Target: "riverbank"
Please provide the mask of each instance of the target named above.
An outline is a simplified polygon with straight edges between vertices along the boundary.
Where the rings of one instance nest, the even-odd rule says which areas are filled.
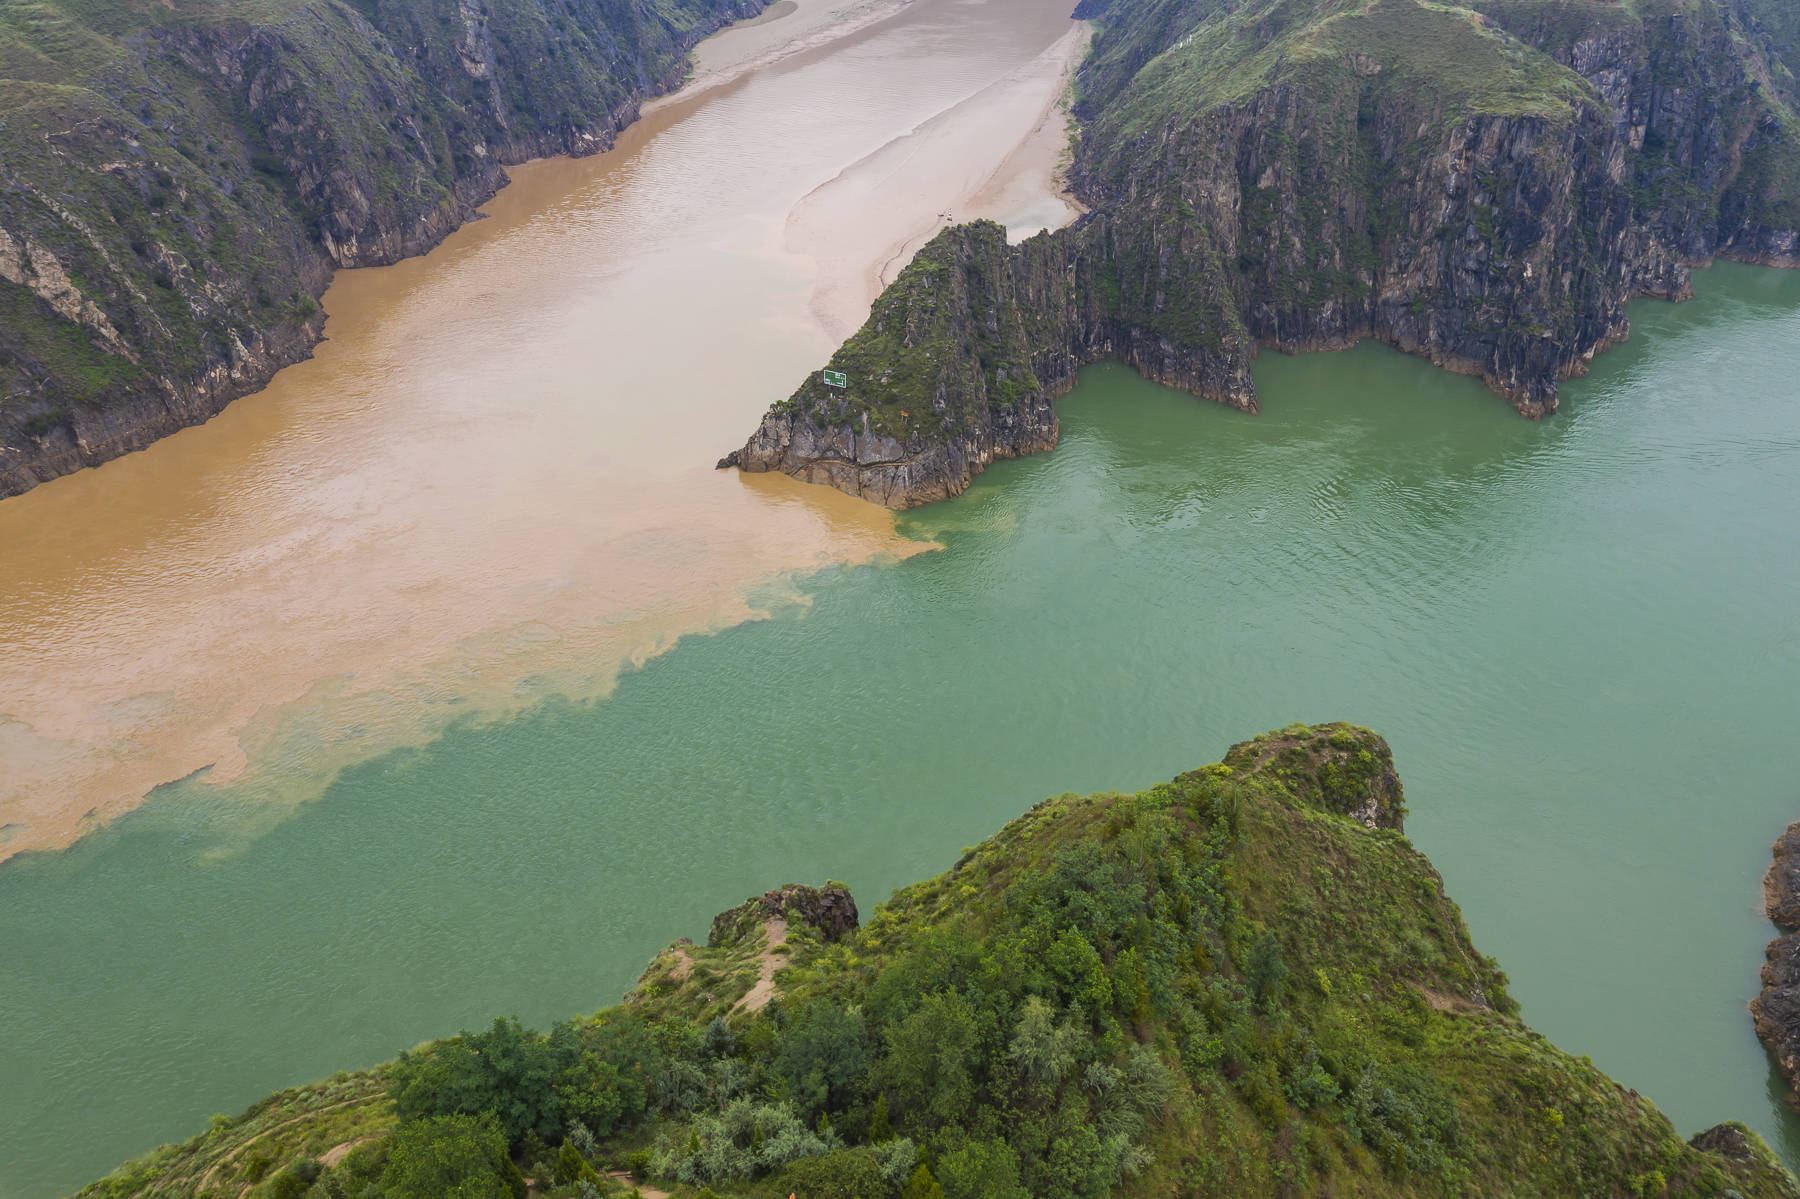
[[[1560,420],[1525,423],[1466,380],[1379,346],[1257,361],[1264,412],[1253,420],[1102,365],[1062,402],[1059,451],[994,467],[962,499],[900,515],[899,533],[945,547],[884,569],[825,569],[759,601],[771,612],[646,661],[597,704],[547,701],[508,721],[451,725],[426,745],[348,768],[314,801],[259,824],[254,797],[198,780],[175,785],[66,853],[26,855],[0,870],[0,1058],[0,1195],[57,1199],[102,1169],[290,1087],[509,1012],[536,1028],[618,997],[673,935],[703,938],[713,913],[779,881],[837,876],[869,898],[933,873],[1020,811],[1060,791],[1135,790],[1220,754],[1234,739],[1298,713],[1342,715],[1386,731],[1406,772],[1410,836],[1442,872],[1482,950],[1501,959],[1533,1028],[1651,1098],[1685,1134],[1737,1115],[1800,1163],[1800,1134],[1744,1011],[1769,932],[1754,896],[1771,832],[1793,818],[1794,791],[1781,755],[1792,694],[1791,601],[1800,573],[1791,498],[1800,461],[1800,414],[1786,380],[1800,375],[1800,275],[1723,265],[1696,275],[1697,303],[1633,305],[1634,336],[1571,388]],[[580,544],[594,501],[553,475],[540,493]],[[568,548],[518,522],[526,566],[554,576]],[[832,492],[793,484],[750,518],[763,522]],[[475,518],[464,571],[505,550]],[[806,316],[810,279],[760,299]],[[633,335],[669,317],[660,297]],[[603,605],[598,587],[569,602]]]
[[[693,68],[679,91],[649,102],[644,108],[646,114],[733,82],[757,70],[766,69],[794,55],[819,48],[863,30],[902,11],[912,0],[777,0],[760,15],[742,20],[716,33],[693,50]]]
[[[352,764],[433,739],[451,724],[502,720],[549,698],[585,702],[609,694],[619,674],[678,641],[760,616],[785,575],[920,549],[894,533],[891,516],[855,499],[822,497],[786,479],[743,483],[710,470],[712,441],[786,391],[832,343],[813,301],[826,267],[786,237],[791,214],[806,195],[913,131],[1038,60],[1073,27],[1060,0],[1012,0],[969,15],[939,0],[923,0],[718,85],[693,87],[623,131],[608,154],[525,163],[476,220],[424,257],[339,275],[324,300],[329,335],[313,356],[215,418],[126,457],[0,503],[9,570],[0,583],[0,857],[68,846],[177,779],[278,820]],[[969,169],[919,193],[925,212],[954,204],[1028,133],[1029,114],[954,142]],[[847,273],[866,276],[907,228],[874,222],[841,229],[831,249]],[[805,7],[749,31],[761,38],[813,11]],[[714,66],[755,58],[702,48]],[[917,65],[924,46],[968,41]]]
[[[676,0],[628,17],[595,0],[519,0],[491,14],[440,0],[365,11],[317,0],[270,8],[244,0],[224,0],[190,11],[152,6],[104,15],[52,0],[41,19],[11,33],[0,97],[0,170],[12,184],[0,196],[0,497],[131,452],[209,417],[309,353],[324,324],[318,301],[338,269],[390,264],[436,246],[506,184],[506,166],[553,154],[588,155],[610,148],[647,98],[676,88],[688,74],[687,51],[717,28],[762,11],[764,0]]]

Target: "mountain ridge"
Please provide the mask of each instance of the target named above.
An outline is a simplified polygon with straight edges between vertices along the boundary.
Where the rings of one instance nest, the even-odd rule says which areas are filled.
[[[901,508],[959,493],[986,462],[1054,445],[1053,401],[1087,362],[1122,360],[1152,379],[1252,412],[1257,404],[1249,366],[1257,350],[1337,349],[1369,336],[1481,380],[1528,417],[1555,412],[1559,385],[1629,333],[1623,305],[1631,297],[1689,298],[1689,270],[1722,255],[1775,266],[1800,266],[1800,126],[1783,42],[1731,0],[1470,0],[1465,5],[1414,0],[1094,0],[1081,10],[1103,24],[1077,82],[1081,132],[1069,178],[1089,213],[1071,227],[1011,246],[979,222],[940,232],[877,302],[870,319],[826,364],[851,376],[843,391],[810,377],[721,465],[785,472]]]

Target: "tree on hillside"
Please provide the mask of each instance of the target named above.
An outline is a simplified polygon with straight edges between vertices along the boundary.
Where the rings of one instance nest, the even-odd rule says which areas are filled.
[[[459,1114],[427,1118],[399,1128],[381,1183],[389,1199],[524,1199],[528,1188],[508,1155],[506,1138],[492,1120]]]

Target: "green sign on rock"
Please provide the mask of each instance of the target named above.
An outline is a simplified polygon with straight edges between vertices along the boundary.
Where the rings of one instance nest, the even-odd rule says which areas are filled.
[[[846,373],[827,369],[822,371],[822,381],[825,385],[840,388],[847,388],[848,378]]]

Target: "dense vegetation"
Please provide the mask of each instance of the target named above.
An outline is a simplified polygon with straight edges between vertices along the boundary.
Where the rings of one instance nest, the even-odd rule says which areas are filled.
[[[1497,965],[1476,952],[1438,876],[1401,834],[1402,797],[1385,743],[1364,729],[1295,726],[1234,748],[1225,760],[1135,795],[1062,796],[1039,805],[935,878],[899,891],[860,929],[818,913],[853,911],[838,888],[788,888],[722,916],[707,947],[678,942],[658,958],[623,1005],[536,1034],[509,1020],[420,1048],[379,1070],[284,1094],[86,1189],[84,1196],[236,1194],[315,1197],[592,1195],[644,1185],[688,1195],[938,1199],[1093,1199],[1107,1195],[1295,1195],[1794,1196],[1800,1188],[1742,1126],[1723,1126],[1685,1144],[1650,1103],[1546,1043],[1521,1023]],[[775,995],[759,1003],[754,984],[777,964]]]
[[[689,45],[722,22],[759,10],[761,0],[490,0],[478,5],[452,0],[9,0],[0,6],[0,497],[59,472],[112,455],[205,417],[310,350],[322,320],[316,303],[334,267],[377,264],[424,250],[468,217],[505,180],[500,164],[543,154],[589,152],[609,146],[642,97],[680,81]]]
[[[1069,386],[1080,363],[1121,359],[1151,378],[1249,410],[1256,406],[1249,366],[1258,348],[1333,349],[1370,336],[1481,379],[1530,417],[1555,411],[1560,383],[1625,334],[1628,297],[1689,295],[1689,269],[1720,254],[1779,265],[1800,266],[1800,100],[1793,5],[1764,0],[1082,0],[1101,27],[1076,84],[1081,125],[1070,181],[1092,211],[1073,227],[1006,249],[980,224],[947,230],[902,273],[831,365],[852,375],[849,389],[830,392],[811,381],[774,409],[735,461],[815,479],[814,460],[843,454],[845,431],[878,430],[901,441],[870,447],[825,480],[900,507],[960,491],[962,458],[934,455],[944,443],[992,440],[1005,453],[1042,448],[1029,414]],[[1007,428],[1024,422],[1034,436],[1008,439]]]

